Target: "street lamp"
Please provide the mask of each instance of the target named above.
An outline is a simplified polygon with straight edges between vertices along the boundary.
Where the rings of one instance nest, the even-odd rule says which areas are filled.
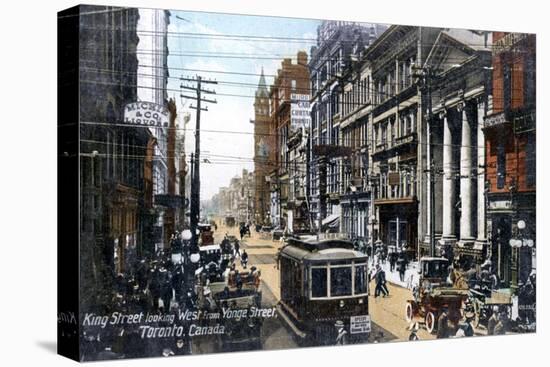
[[[192,236],[192,234],[190,230],[189,229],[185,229],[181,234],[182,240],[187,241],[191,240]]]

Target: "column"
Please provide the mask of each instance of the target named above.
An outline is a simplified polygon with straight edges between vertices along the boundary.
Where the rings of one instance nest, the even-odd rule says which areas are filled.
[[[460,235],[460,242],[463,244],[473,242],[474,239],[472,231],[473,204],[472,195],[472,151],[471,126],[471,122],[468,118],[468,114],[464,105],[459,110],[459,115],[461,118],[462,132],[461,136],[460,157],[460,186],[461,208]]]
[[[454,180],[456,163],[454,159],[452,137],[452,133],[449,118],[446,112],[441,112],[440,117],[443,121],[443,163],[443,209],[442,234],[441,245],[451,245],[456,241],[455,228],[454,203],[455,205],[455,185]]]
[[[477,105],[477,147],[478,167],[481,167],[477,170],[482,170],[482,174],[477,174],[477,238],[476,242],[480,244],[484,244],[487,242],[486,233],[486,221],[485,174],[486,171],[485,166],[485,140],[483,128],[483,124],[485,113],[485,100],[480,98]]]

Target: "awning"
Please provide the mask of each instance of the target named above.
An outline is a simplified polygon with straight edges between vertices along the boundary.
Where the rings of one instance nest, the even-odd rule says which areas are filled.
[[[326,225],[329,224],[329,225],[333,222],[339,219],[339,215],[337,214],[332,214],[322,220],[322,225]]]
[[[340,218],[338,214],[333,214],[331,215],[330,215],[326,218],[322,220],[321,227],[322,230],[331,229],[339,229],[339,226]]]

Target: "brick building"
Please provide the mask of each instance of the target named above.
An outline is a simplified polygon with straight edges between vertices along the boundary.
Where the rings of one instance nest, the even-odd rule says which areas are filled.
[[[271,212],[276,214],[271,218],[272,224],[288,227],[289,231],[303,227],[308,221],[307,211],[304,207],[305,203],[305,176],[306,162],[305,158],[306,150],[300,151],[306,138],[305,135],[306,127],[293,124],[292,113],[296,101],[291,100],[297,95],[309,95],[309,70],[307,65],[308,59],[306,52],[300,51],[297,55],[295,63],[289,58],[283,60],[269,93],[271,114],[270,135],[275,137],[275,156],[271,161],[270,184],[272,196],[271,203]]]
[[[513,291],[526,281],[531,271],[535,269],[536,205],[536,42],[535,35],[500,32],[493,32],[492,72],[493,76],[492,95],[492,110],[485,120],[487,187],[487,228],[491,244],[489,253],[494,269],[503,285],[510,287]]]

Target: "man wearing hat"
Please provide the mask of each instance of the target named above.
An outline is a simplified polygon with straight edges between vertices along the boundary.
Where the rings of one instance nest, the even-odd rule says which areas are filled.
[[[348,344],[348,334],[345,328],[343,321],[339,320],[335,322],[335,326],[338,334],[336,340],[336,345],[344,345]]]

